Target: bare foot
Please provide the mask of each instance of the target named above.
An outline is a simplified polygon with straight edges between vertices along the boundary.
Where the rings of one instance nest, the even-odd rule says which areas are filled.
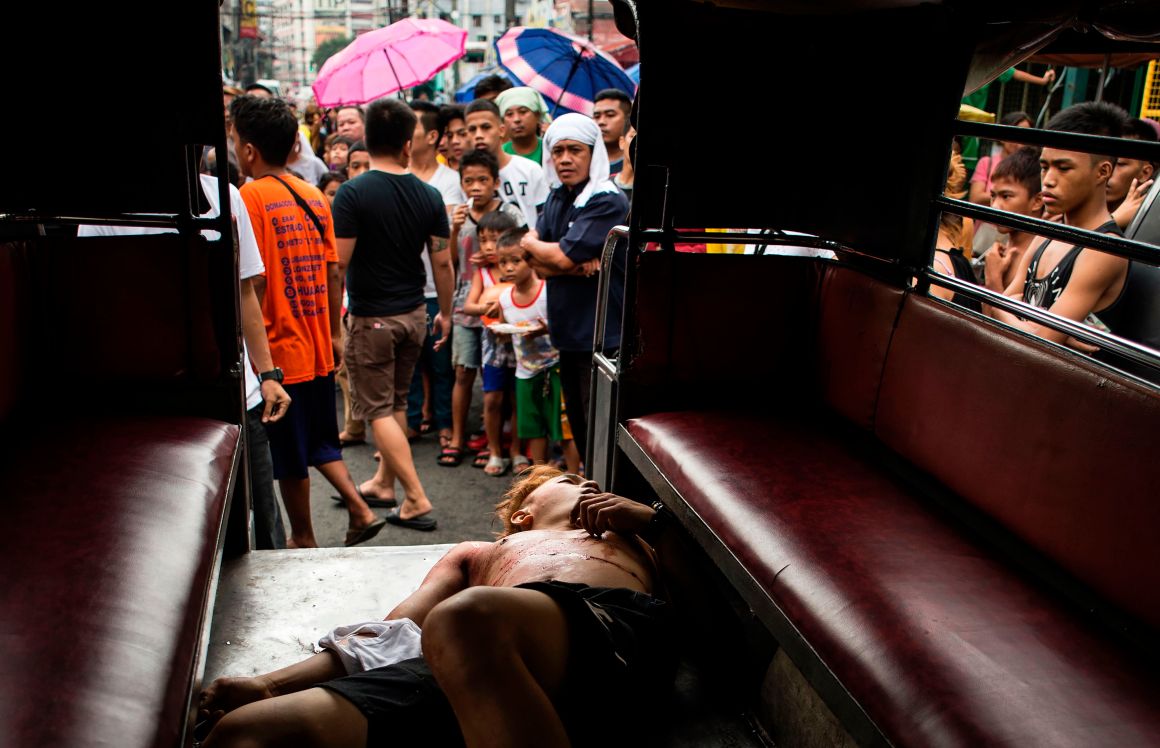
[[[396,499],[395,489],[383,487],[373,479],[360,484],[358,488],[359,493],[365,498],[374,498],[386,500],[391,500]]]
[[[398,509],[400,519],[410,519],[428,513],[432,510],[432,503],[425,497],[418,499],[413,499],[407,496]]]
[[[316,548],[318,547],[316,540],[312,537],[308,538],[301,538],[297,539],[293,537],[287,539],[286,547],[289,549]]]
[[[198,714],[199,722],[206,723],[201,730],[205,733],[227,713],[247,704],[276,696],[271,684],[264,677],[223,677],[215,680],[200,694]]]

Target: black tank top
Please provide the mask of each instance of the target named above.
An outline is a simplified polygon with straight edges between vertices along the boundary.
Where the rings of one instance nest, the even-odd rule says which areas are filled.
[[[977,284],[977,280],[970,262],[964,254],[961,248],[953,248],[949,250],[936,249],[936,252],[940,252],[948,256],[956,278],[968,283]],[[956,293],[951,299],[952,303],[962,306],[978,313],[982,313],[982,306],[979,300]]]
[[[1119,295],[1108,307],[1095,312],[1096,317],[1115,335],[1160,351],[1160,268],[1130,259],[1123,287]],[[1065,288],[1082,247],[1074,246],[1048,275],[1041,279],[1036,278],[1038,265],[1050,240],[1046,240],[1037,250],[1028,269],[1023,298],[1025,302],[1043,308],[1050,308]],[[1117,357],[1107,351],[1098,351],[1094,357],[1153,381],[1157,381],[1157,372]],[[1112,220],[1097,229],[1101,233],[1124,234]]]

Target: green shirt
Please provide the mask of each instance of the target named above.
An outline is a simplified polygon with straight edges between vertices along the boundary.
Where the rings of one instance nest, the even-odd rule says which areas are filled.
[[[521,156],[532,161],[538,165],[542,165],[542,156],[543,142],[541,138],[537,138],[536,148],[530,154],[520,154],[515,151],[513,143],[509,141],[502,145],[502,149],[508,154]]]

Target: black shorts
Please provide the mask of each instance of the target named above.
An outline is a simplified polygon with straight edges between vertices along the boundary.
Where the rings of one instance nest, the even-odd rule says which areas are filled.
[[[291,404],[283,418],[275,423],[266,423],[275,480],[309,478],[309,468],[341,460],[342,456],[338,435],[334,371],[326,376],[299,383],[285,385],[284,389],[291,398]]]
[[[518,585],[548,594],[562,609],[570,629],[570,654],[564,688],[557,701],[557,707],[574,745],[637,745],[648,721],[655,718],[654,704],[668,697],[676,664],[669,605],[651,596],[625,589],[596,588],[578,584],[550,581]],[[352,702],[368,720],[367,748],[419,746],[463,746],[463,739],[452,709],[423,658],[418,658],[319,684]]]

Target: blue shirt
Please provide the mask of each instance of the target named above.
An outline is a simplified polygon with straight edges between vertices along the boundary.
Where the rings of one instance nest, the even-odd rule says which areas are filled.
[[[582,209],[572,205],[583,184],[574,189],[563,186],[553,189],[544,205],[536,226],[541,241],[559,244],[563,253],[576,265],[600,256],[608,234],[613,227],[625,222],[630,207],[626,196],[620,191],[593,195]],[[592,352],[593,346],[599,275],[589,277],[573,276],[554,276],[548,278],[548,322],[552,343],[558,350],[573,352]],[[619,347],[623,297],[626,246],[620,246],[614,254],[612,267],[601,272],[612,272],[604,347],[611,349]]]

